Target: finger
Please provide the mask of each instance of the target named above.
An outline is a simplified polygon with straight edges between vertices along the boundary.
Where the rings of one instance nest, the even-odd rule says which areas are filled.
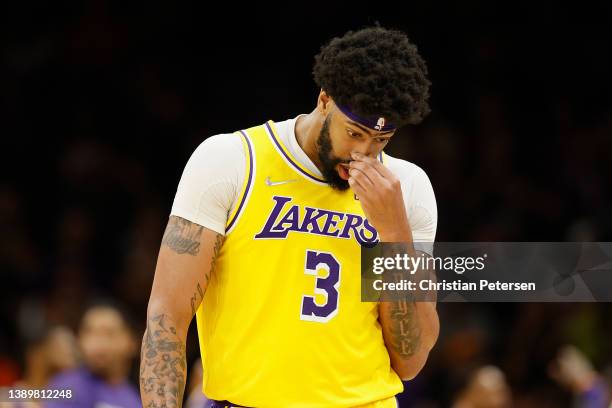
[[[349,171],[349,175],[355,178],[357,182],[363,186],[366,190],[372,190],[375,186],[374,181],[370,178],[366,172],[356,168],[350,168]]]
[[[367,192],[373,190],[374,185],[371,181],[366,174],[356,169],[351,168],[349,171],[349,178],[352,178],[355,182],[357,184]]]
[[[360,184],[351,176],[348,180],[349,185],[353,191],[357,196],[362,203],[367,200],[368,195],[364,187]]]
[[[368,178],[372,184],[381,186],[385,181],[384,177],[369,163],[362,161],[355,160],[350,162],[350,170],[355,170],[364,173]]]
[[[392,172],[386,167],[376,158],[369,157],[357,152],[352,152],[351,155],[354,160],[364,162],[372,165],[381,176],[385,178],[393,178],[394,176]]]

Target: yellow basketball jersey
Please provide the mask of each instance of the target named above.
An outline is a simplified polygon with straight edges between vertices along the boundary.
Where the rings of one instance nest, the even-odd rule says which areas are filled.
[[[240,199],[227,224],[227,233],[201,306],[197,312],[197,324],[204,370],[203,390],[209,398],[257,408],[375,407],[380,408],[396,407],[394,395],[402,391],[402,383],[391,367],[378,319],[377,303],[360,302],[360,244],[377,241],[376,231],[365,218],[359,202],[351,190],[337,191],[297,162],[277,136],[274,123],[269,122],[234,135],[242,139],[247,158],[247,171]]]

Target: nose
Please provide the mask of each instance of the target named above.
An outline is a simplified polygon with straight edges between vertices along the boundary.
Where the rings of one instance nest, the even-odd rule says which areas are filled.
[[[361,154],[365,156],[374,157],[379,153],[376,150],[375,145],[371,139],[372,138],[367,138],[366,140],[362,140],[357,142],[353,147],[352,151]]]

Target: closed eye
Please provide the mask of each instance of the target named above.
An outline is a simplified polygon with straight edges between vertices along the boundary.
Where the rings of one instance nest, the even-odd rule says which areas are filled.
[[[352,138],[358,139],[362,139],[362,134],[351,129],[346,129],[348,135]],[[380,143],[382,144],[388,142],[390,138],[386,137],[375,137],[373,138],[376,143]]]

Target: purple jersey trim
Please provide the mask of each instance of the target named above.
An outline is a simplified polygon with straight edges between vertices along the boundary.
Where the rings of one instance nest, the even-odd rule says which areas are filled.
[[[318,178],[303,170],[299,165],[295,163],[292,159],[285,151],[280,143],[277,139],[268,122],[266,126],[274,142],[278,149],[290,164],[301,173],[306,176],[315,181],[323,183],[327,182],[323,179]]]
[[[226,408],[239,407],[248,408],[241,405],[235,404],[234,404],[226,400],[223,401],[213,400],[212,399],[211,404],[208,408]]]
[[[268,122],[265,124],[271,137],[277,148],[289,163],[297,170],[302,174],[306,176],[315,181],[323,183],[328,183],[323,179],[319,179],[321,178],[316,177],[305,171],[297,164],[293,161],[291,157],[286,153],[284,148],[280,143],[275,134],[272,130]],[[384,164],[382,150],[378,156],[379,161]]]
[[[249,173],[246,187],[242,198],[235,215],[231,221],[227,226],[225,230],[226,232],[230,230],[235,223],[239,216],[245,203],[250,191],[252,185],[253,175],[253,170],[254,160],[253,153],[250,141],[245,131],[239,131],[245,140],[248,147],[249,161]]]

